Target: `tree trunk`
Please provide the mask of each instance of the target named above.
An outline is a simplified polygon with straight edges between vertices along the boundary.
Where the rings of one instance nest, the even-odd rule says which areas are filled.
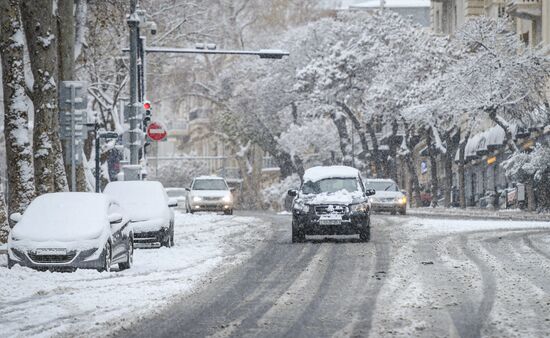
[[[397,166],[397,158],[398,136],[397,138],[398,130],[398,124],[396,118],[392,122],[392,133],[389,140],[389,144],[388,167],[388,177],[389,177],[396,182],[398,181]]]
[[[34,82],[33,91],[31,98],[35,109],[34,118],[33,142],[36,188],[39,195],[44,193],[53,192],[57,189],[66,190],[67,186],[63,187],[64,168],[58,166],[63,162],[58,131],[58,106],[56,76],[58,71],[56,62],[51,61],[57,59],[56,24],[53,14],[53,2],[46,0],[37,0],[35,1],[23,1],[20,6],[29,53]],[[56,183],[56,176],[60,179]]]
[[[414,149],[418,142],[418,138],[414,139],[411,130],[408,125],[405,125],[405,134],[404,138],[405,144],[407,148],[404,156],[404,160],[407,166],[409,174],[411,186],[410,189],[409,196],[414,196],[415,206],[420,208],[421,204],[421,199],[419,179],[417,173],[415,166]]]
[[[534,189],[534,184],[535,184],[533,175],[531,176],[528,181],[525,185],[525,189],[527,197],[527,207],[528,211],[535,211],[536,209],[536,205]]]
[[[75,31],[74,48],[74,52],[73,59],[77,60],[81,54],[83,46],[85,46],[86,42],[85,39],[87,31],[87,16],[88,7],[87,0],[77,0],[75,18]]]
[[[0,1],[0,24],[1,28],[0,35],[0,52],[2,59],[3,92],[4,98],[4,133],[6,149],[7,177],[9,185],[8,198],[9,214],[16,212],[23,212],[35,196],[32,150],[29,137],[28,120],[28,107],[26,103],[24,69],[24,36],[20,14],[20,0],[10,0],[8,1]]]
[[[360,121],[349,107],[345,103],[341,102],[336,102],[337,105],[341,107],[351,121],[353,126],[357,132],[359,136],[362,149],[361,153],[358,154],[358,159],[362,162],[364,166],[369,167],[371,166],[368,162],[369,147],[365,131],[364,131]]]
[[[347,130],[346,119],[340,112],[335,112],[330,115],[337,129],[339,136],[340,143],[340,147],[342,152],[343,159],[342,164],[346,166],[352,166],[351,145],[351,141]]]
[[[0,190],[0,243],[6,243],[9,233],[10,229],[7,215],[7,211],[4,196],[4,192]]]
[[[372,162],[374,162],[375,169],[375,173],[372,177],[379,177],[382,171],[381,161],[382,162],[378,144],[378,139],[377,139],[375,130],[373,126],[373,120],[371,120],[371,122],[366,124],[366,128],[370,137],[372,145],[372,154],[371,158]]]
[[[433,143],[432,137],[432,133],[427,133],[426,141],[429,154],[430,164],[430,171],[431,189],[431,193],[432,197],[431,204],[432,207],[438,207],[438,188],[439,190],[437,171],[437,152]]]
[[[466,208],[465,179],[465,149],[469,139],[469,133],[467,133],[464,138],[459,145],[459,163],[458,167],[459,187],[459,198],[460,208]]]
[[[452,167],[460,140],[460,135],[455,129],[446,132],[444,136],[445,141],[447,150],[443,157],[445,171],[444,186],[444,206],[448,209],[451,205],[452,200],[453,176]]]

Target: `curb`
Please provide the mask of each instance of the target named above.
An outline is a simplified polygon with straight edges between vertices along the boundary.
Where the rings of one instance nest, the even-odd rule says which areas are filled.
[[[488,220],[509,220],[516,221],[539,222],[550,222],[550,215],[545,214],[541,215],[526,214],[520,213],[490,213],[486,214],[472,213],[456,213],[434,212],[429,212],[415,211],[412,209],[407,209],[407,215],[409,216],[429,218],[440,218],[463,219]]]

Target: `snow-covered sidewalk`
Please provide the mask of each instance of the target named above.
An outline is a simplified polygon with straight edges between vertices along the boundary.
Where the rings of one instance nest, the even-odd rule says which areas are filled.
[[[67,334],[71,336],[100,336],[118,328],[128,326],[134,321],[158,311],[182,295],[190,292],[202,283],[214,277],[213,270],[222,271],[226,266],[240,263],[249,256],[255,246],[268,235],[269,228],[266,223],[255,218],[206,214],[202,215],[176,214],[175,247],[135,251],[133,268],[122,272],[100,273],[93,271],[79,270],[74,273],[39,272],[17,266],[10,270],[6,266],[6,255],[0,255],[0,337],[21,336],[47,336]]]
[[[511,209],[495,210],[475,208],[468,208],[464,209],[458,208],[448,208],[438,207],[434,208],[426,207],[421,208],[407,208],[407,214],[421,217],[424,216],[445,218],[443,217],[464,217],[469,218],[492,219],[520,220],[535,221],[550,221],[550,213],[542,213],[530,212],[517,209]]]

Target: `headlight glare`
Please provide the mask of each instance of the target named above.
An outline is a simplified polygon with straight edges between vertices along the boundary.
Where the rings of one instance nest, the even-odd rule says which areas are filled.
[[[364,212],[366,209],[364,204],[352,204],[354,205],[350,205],[350,211],[353,212]]]
[[[231,195],[227,195],[223,197],[222,201],[226,203],[230,203],[232,201],[232,197]]]
[[[300,202],[296,202],[294,205],[293,209],[296,211],[302,212],[305,213],[309,213],[310,208],[309,205],[304,204]]]
[[[202,197],[198,196],[194,196],[196,197],[193,197],[193,202],[200,202],[202,201]]]

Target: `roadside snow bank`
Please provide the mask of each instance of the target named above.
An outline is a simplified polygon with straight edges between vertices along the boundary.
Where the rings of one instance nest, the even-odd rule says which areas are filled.
[[[213,277],[211,271],[223,265],[238,264],[248,257],[258,242],[267,236],[269,228],[263,221],[250,217],[211,215],[189,215],[176,213],[175,247],[150,250],[135,250],[134,265],[129,271],[102,273],[86,270],[79,270],[74,273],[62,273],[40,272],[17,266],[10,270],[6,266],[5,254],[0,256],[0,336],[48,336],[68,334],[72,336],[99,336],[130,324],[139,318],[158,311],[181,295],[191,292],[193,288]]]
[[[425,235],[427,234],[452,233],[491,230],[511,230],[520,229],[543,228],[550,228],[550,222],[534,221],[528,221],[490,220],[482,220],[438,219],[412,218],[404,225],[410,228],[417,230],[421,230],[421,233]]]

